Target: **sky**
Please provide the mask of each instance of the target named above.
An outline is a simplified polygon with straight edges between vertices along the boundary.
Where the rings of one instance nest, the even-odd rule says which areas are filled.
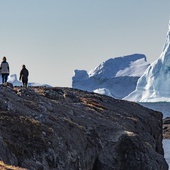
[[[16,74],[19,78],[19,73],[23,64],[25,64],[30,73],[29,78],[29,82],[45,83],[57,87],[71,87],[72,83],[72,79],[75,69],[90,71],[103,62],[111,58],[137,53],[145,54],[150,64],[160,56],[166,38],[166,34],[168,30],[168,24],[170,17],[170,1],[168,0],[119,0],[32,0],[0,0],[0,57],[6,56],[10,66],[10,74]]]

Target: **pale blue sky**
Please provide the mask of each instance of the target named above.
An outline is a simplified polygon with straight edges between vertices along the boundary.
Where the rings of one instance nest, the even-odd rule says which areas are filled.
[[[55,86],[60,86],[71,87],[73,72],[74,69],[81,69],[89,71],[97,66],[104,61],[110,58],[137,53],[141,53],[146,55],[150,64],[159,57],[163,47],[168,29],[168,21],[170,17],[170,0],[159,0],[0,0],[0,57],[6,56],[11,68],[11,74],[19,74],[22,64],[26,65],[30,72],[29,81],[40,83],[46,83]]]

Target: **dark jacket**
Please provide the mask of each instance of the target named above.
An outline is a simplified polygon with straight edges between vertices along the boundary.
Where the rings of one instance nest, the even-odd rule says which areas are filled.
[[[25,80],[28,79],[29,72],[28,71],[26,68],[22,68],[22,70],[20,72],[20,79],[19,77],[20,81],[22,77],[22,81],[24,78]]]

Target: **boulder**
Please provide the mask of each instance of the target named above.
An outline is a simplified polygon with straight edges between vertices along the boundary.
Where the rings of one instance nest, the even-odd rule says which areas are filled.
[[[134,169],[143,170],[150,170],[155,169],[168,170],[168,166],[164,158],[164,153],[162,143],[163,136],[162,133],[162,114],[144,107],[136,103],[122,100],[118,100],[107,96],[83,91],[70,88],[54,87],[30,87],[26,89],[19,87],[12,88],[0,86],[0,143],[1,147],[0,158],[4,163],[32,170],[83,170],[130,170]]]

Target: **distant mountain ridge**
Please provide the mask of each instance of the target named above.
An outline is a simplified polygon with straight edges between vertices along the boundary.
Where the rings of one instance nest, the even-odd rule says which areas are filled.
[[[101,64],[93,70],[92,70],[88,72],[85,70],[74,70],[74,75],[72,78],[72,87],[75,88],[91,92],[93,91],[97,93],[105,94],[109,96],[121,99],[122,98],[126,96],[134,90],[135,90],[137,82],[139,78],[144,72],[149,65],[146,60],[146,56],[142,54],[133,54],[131,55],[130,55],[119,57],[109,59]]]

